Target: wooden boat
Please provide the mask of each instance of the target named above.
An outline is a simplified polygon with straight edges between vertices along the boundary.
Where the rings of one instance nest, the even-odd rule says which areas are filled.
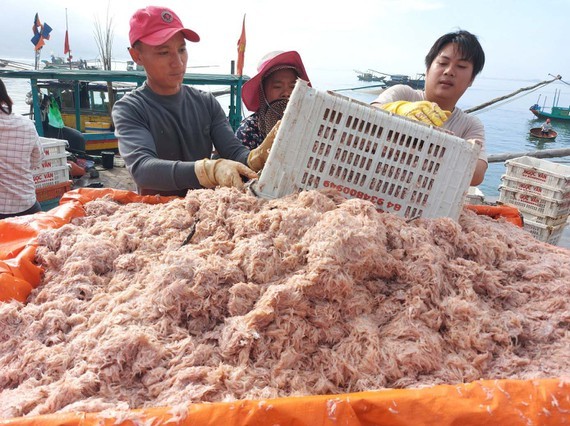
[[[548,118],[557,120],[561,120],[570,121],[570,107],[567,108],[555,106],[551,107],[550,112],[548,112],[542,107],[537,104],[532,105],[529,110],[537,117],[541,119],[545,119]]]
[[[416,78],[412,78],[406,75],[390,75],[390,79],[386,81],[386,85],[389,87],[393,86],[397,84],[402,84],[407,85],[415,89],[423,90],[425,87],[425,74],[417,74]]]
[[[46,60],[42,60],[45,69],[87,69],[94,70],[101,69],[101,66],[97,64],[97,65],[90,64],[85,60],[81,59],[77,61],[69,61],[61,57],[57,57],[52,54],[50,61]]]
[[[28,79],[31,85],[31,111],[30,118],[41,117],[40,107],[41,103],[40,93],[48,93],[60,96],[61,104],[61,113],[65,126],[79,130],[84,136],[87,153],[97,153],[103,150],[117,150],[118,146],[110,114],[113,102],[143,83],[146,79],[145,71],[117,71],[86,69],[10,70],[0,68],[0,78]],[[221,91],[212,91],[213,94],[229,94],[228,117],[234,131],[240,124],[242,115],[241,102],[237,101],[241,98],[241,87],[248,77],[231,74],[196,74],[186,73],[184,79],[184,84],[216,87],[223,86]],[[45,136],[41,120],[34,120],[39,136]],[[110,91],[114,99],[110,100]],[[211,90],[209,87],[203,90]]]
[[[399,84],[407,85],[415,89],[423,90],[425,87],[425,74],[417,74],[415,78],[413,78],[407,75],[399,74],[390,74],[370,69],[365,72],[355,70],[358,74],[358,79],[362,81],[373,81],[382,82],[386,87],[390,87]]]
[[[569,121],[570,119],[570,107],[559,107],[558,103],[560,95],[560,90],[556,90],[555,92],[553,104],[549,112],[546,107],[538,105],[538,102],[531,106],[529,109],[535,116],[541,119],[551,118],[550,119]],[[540,95],[539,98],[540,101]]]
[[[423,90],[425,87],[425,74],[417,74],[416,78],[411,78],[410,76],[401,74],[390,74],[370,69],[365,72],[354,70],[358,74],[357,76],[360,81],[371,82],[378,82],[387,87],[389,87],[398,84],[408,85],[414,89],[419,89]]]
[[[76,129],[84,133],[86,151],[93,152],[104,150],[117,150],[118,142],[114,135],[108,136],[114,131],[110,111],[113,103],[129,92],[136,88],[136,83],[129,83],[111,82],[110,87],[106,82],[55,80],[39,80],[37,86],[43,96],[49,94],[58,100],[60,104],[60,110],[64,125],[69,128]],[[111,86],[113,101],[110,101],[109,91]],[[76,104],[79,104],[79,118],[77,114]],[[78,100],[75,93],[79,93]]]
[[[372,70],[369,70],[365,72],[363,71],[359,71],[355,70],[358,74],[357,76],[360,81],[371,82],[384,82],[386,78],[386,76],[382,76]]]
[[[547,134],[543,134],[541,128],[539,127],[537,128],[531,128],[530,130],[530,134],[532,137],[544,139],[548,139],[552,140],[556,138],[558,133],[554,130],[550,130]]]
[[[28,63],[16,61],[9,59],[0,59],[0,69],[19,70],[30,70],[34,69],[34,65]]]

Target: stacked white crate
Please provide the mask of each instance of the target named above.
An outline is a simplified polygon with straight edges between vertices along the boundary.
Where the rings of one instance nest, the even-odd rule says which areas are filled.
[[[483,205],[485,202],[485,198],[484,194],[479,188],[472,186],[471,185],[468,189],[465,199],[465,204],[478,205]]]
[[[66,140],[55,139],[40,137],[40,141],[44,155],[40,167],[34,171],[33,177],[36,188],[36,197],[41,206],[42,210],[47,211],[57,206],[62,195],[71,189],[72,183],[69,176],[69,167],[67,161],[67,153],[66,149],[68,145]]]
[[[44,155],[40,168],[34,170],[33,176],[36,189],[48,187],[65,182],[69,180],[69,168],[67,162],[67,154],[66,149],[68,141],[64,140],[40,137],[40,141],[43,149]]]
[[[525,156],[506,161],[507,173],[501,177],[502,183],[499,188],[500,194],[499,201],[517,207],[524,217],[524,228],[539,240],[556,245],[562,234],[570,213],[570,166],[556,163],[547,160]]]

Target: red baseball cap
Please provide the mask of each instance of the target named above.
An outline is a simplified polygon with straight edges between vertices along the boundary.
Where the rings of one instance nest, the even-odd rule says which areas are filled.
[[[186,39],[193,42],[198,42],[200,39],[199,35],[193,31],[184,27],[178,16],[170,8],[155,6],[147,6],[149,7],[137,10],[130,20],[130,25],[129,40],[132,47],[135,42],[139,41],[152,46],[157,46],[163,44],[178,32],[182,32]]]
[[[310,83],[309,79],[299,53],[295,51],[274,51],[265,55],[258,64],[258,73],[244,84],[242,88],[242,99],[248,110],[256,113],[260,106],[260,95],[262,87],[263,78],[275,69],[291,68],[295,70],[299,78],[300,78]]]

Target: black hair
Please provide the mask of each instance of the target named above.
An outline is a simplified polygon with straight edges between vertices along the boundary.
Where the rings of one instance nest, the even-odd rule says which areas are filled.
[[[473,67],[472,78],[479,74],[483,68],[485,61],[485,54],[476,36],[465,30],[459,30],[459,31],[448,33],[437,39],[426,56],[425,61],[426,69],[430,68],[432,63],[443,48],[450,43],[455,43],[463,59],[472,63]]]
[[[3,81],[0,78],[0,108],[3,112],[7,114],[11,114],[12,112],[13,101],[12,100],[9,96],[7,92],[6,87]]]

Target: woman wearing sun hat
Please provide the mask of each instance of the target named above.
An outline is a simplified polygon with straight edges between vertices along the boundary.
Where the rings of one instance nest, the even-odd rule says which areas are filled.
[[[300,78],[310,83],[309,79],[299,53],[295,51],[272,51],[262,58],[257,67],[258,73],[244,84],[242,90],[242,99],[247,109],[254,113],[243,120],[235,135],[246,146],[253,149],[259,146],[276,123],[283,115],[286,106],[297,79]]]

